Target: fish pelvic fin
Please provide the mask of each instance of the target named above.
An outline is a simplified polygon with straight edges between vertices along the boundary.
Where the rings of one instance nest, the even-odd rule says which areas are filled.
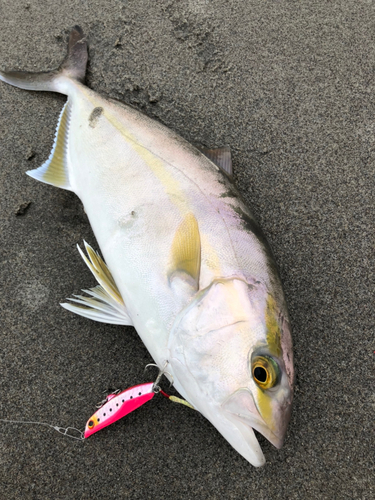
[[[103,260],[98,253],[94,251],[92,247],[85,241],[84,242],[85,248],[88,255],[88,259],[86,256],[78,245],[77,246],[81,256],[98,282],[105,291],[114,301],[120,305],[124,305],[124,302],[119,291],[115,282],[109,269]]]
[[[64,106],[61,112],[56,130],[54,142],[50,155],[47,161],[42,164],[39,168],[25,172],[31,177],[42,182],[58,187],[69,190],[73,190],[69,177],[68,158],[68,139],[70,119],[70,104],[69,100]]]
[[[100,285],[87,290],[81,290],[90,296],[75,295],[68,299],[70,303],[61,303],[60,305],[66,309],[81,316],[100,322],[104,323],[124,325],[134,325],[127,311],[127,309],[113,278],[108,268],[97,252],[94,251],[91,246],[84,242],[88,257],[83,252],[78,245],[77,247],[83,259]]]
[[[73,298],[68,298],[69,303],[61,303],[60,305],[67,310],[84,317],[95,321],[109,324],[113,324],[133,326],[132,320],[128,314],[125,305],[121,306],[104,290],[102,286],[98,285],[95,288],[81,290],[91,296],[87,297],[82,295],[74,295]]]
[[[82,83],[85,78],[86,69],[88,57],[87,44],[85,37],[82,30],[79,26],[75,26],[70,33],[68,44],[68,52],[58,69],[38,73],[19,71],[0,71],[0,80],[16,87],[28,90],[53,91],[68,95],[69,93],[69,85],[67,84],[69,80],[75,80]]]

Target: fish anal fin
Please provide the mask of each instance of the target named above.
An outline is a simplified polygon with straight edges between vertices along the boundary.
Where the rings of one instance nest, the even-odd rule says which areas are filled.
[[[227,146],[220,148],[213,148],[213,149],[202,147],[198,148],[201,152],[215,164],[229,176],[233,178],[233,170],[231,156],[230,148]]]
[[[42,182],[58,187],[69,190],[73,190],[72,189],[69,177],[68,160],[68,142],[70,115],[70,105],[68,101],[64,106],[61,112],[56,130],[54,142],[50,155],[47,161],[37,169],[25,172],[31,177]]]
[[[196,290],[199,288],[199,278],[201,262],[201,244],[198,223],[195,217],[192,213],[188,213],[179,226],[176,232],[172,243],[170,261],[170,267],[169,278],[171,283],[177,277],[182,279],[191,283]]]

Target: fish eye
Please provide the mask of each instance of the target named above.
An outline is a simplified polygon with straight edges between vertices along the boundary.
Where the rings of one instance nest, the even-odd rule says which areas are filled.
[[[268,389],[274,387],[278,381],[279,377],[279,367],[277,363],[271,357],[267,356],[258,356],[253,359],[252,364],[252,372],[254,380],[261,389]]]
[[[88,422],[88,426],[91,430],[93,428],[95,423],[93,422],[95,421],[91,420]]]
[[[267,379],[268,374],[265,368],[261,366],[256,366],[253,371],[254,377],[258,382],[264,383],[268,380]]]

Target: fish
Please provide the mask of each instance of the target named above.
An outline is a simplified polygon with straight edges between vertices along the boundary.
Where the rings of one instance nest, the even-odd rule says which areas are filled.
[[[26,172],[34,179],[75,193],[82,202],[102,255],[85,242],[85,252],[79,248],[79,252],[98,283],[94,288],[82,289],[87,294],[75,296],[61,305],[70,311],[90,319],[106,323],[133,326],[160,370],[167,365],[170,380],[184,399],[210,421],[235,450],[255,467],[265,464],[265,457],[254,431],[259,432],[277,448],[283,445],[291,413],[294,378],[291,330],[283,288],[273,254],[264,234],[235,186],[229,147],[197,149],[170,129],[132,107],[109,98],[104,98],[84,84],[88,56],[87,41],[81,27],[75,26],[70,32],[67,54],[58,69],[37,73],[17,71],[0,72],[1,81],[23,89],[58,92],[68,97],[59,117],[53,146],[49,157],[39,168]]]

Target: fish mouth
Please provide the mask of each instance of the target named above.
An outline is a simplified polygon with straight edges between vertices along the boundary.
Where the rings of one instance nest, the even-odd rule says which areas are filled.
[[[230,420],[238,425],[240,432],[243,426],[245,426],[251,429],[254,434],[254,430],[255,430],[264,436],[274,446],[278,449],[282,447],[285,437],[286,425],[282,425],[280,429],[275,430],[270,428],[261,416],[256,406],[251,392],[247,389],[240,389],[230,396],[221,406]]]

